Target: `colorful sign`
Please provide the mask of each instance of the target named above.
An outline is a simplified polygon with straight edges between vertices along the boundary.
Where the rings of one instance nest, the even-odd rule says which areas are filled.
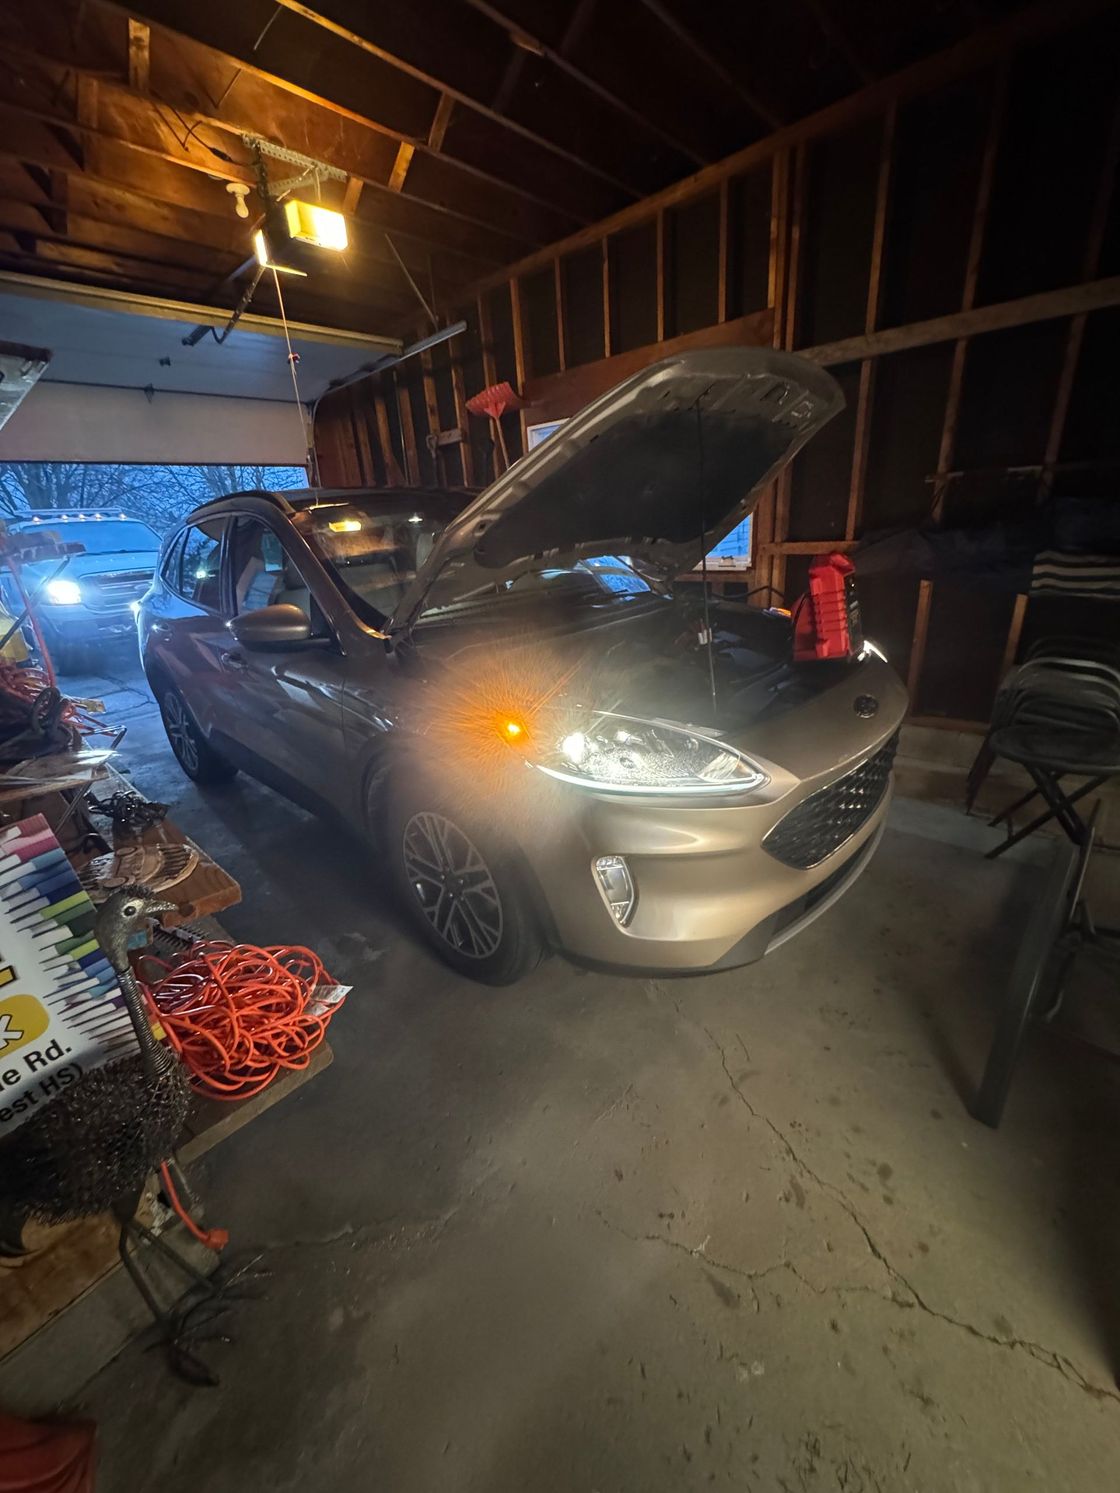
[[[44,817],[35,816],[0,830],[0,1135],[15,1128],[89,1069],[137,1051],[135,1036],[114,971],[93,936],[95,909]]]

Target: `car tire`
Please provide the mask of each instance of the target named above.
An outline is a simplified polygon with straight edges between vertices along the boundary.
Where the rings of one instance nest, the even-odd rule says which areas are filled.
[[[449,966],[469,978],[495,986],[516,983],[539,963],[546,948],[519,855],[490,831],[481,828],[436,790],[412,789],[399,791],[389,788],[390,805],[383,821],[394,885],[416,928]]]
[[[183,772],[195,782],[204,785],[228,781],[236,775],[237,768],[207,743],[181,695],[172,685],[164,685],[157,692],[162,721],[171,748]]]

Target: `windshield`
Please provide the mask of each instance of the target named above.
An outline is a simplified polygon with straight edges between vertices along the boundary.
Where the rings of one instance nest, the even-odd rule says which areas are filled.
[[[370,501],[332,501],[301,510],[293,517],[296,527],[319,556],[360,617],[379,627],[393,614],[430,552],[452,512],[433,514],[426,502],[424,509],[378,512]]]
[[[139,521],[129,520],[103,519],[92,516],[88,518],[43,518],[37,523],[27,521],[13,526],[21,532],[27,533],[38,529],[57,533],[60,541],[67,543],[81,543],[87,553],[96,554],[119,553],[135,553],[154,554],[159,548],[159,539],[155,532]]]

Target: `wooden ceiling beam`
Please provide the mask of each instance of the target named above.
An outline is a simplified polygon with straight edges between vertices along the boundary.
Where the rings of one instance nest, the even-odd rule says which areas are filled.
[[[512,264],[476,282],[472,288],[475,297],[512,279],[548,266],[555,257],[605,242],[610,235],[641,223],[653,222],[659,212],[699,197],[719,187],[723,181],[758,168],[792,147],[806,146],[859,121],[883,114],[890,105],[932,91],[944,84],[997,63],[1018,46],[1031,44],[1065,31],[1107,9],[1116,0],[1066,0],[1060,8],[1048,0],[1038,0],[1003,21],[985,28],[947,49],[915,63],[797,121],[670,186]]]
[[[827,0],[800,0],[813,17],[822,33],[841,55],[861,83],[868,84],[874,80],[876,72],[852,42],[843,26],[834,14]]]
[[[119,58],[119,81],[105,73],[106,49],[61,36],[48,23],[37,21],[32,0],[16,0],[0,9],[0,37],[6,53],[31,72],[32,87],[20,93],[39,92],[44,108],[57,108],[59,89],[69,100],[74,90],[68,72],[98,83],[97,114],[104,128],[108,114],[150,147],[158,130],[160,152],[227,179],[254,180],[240,138],[245,132],[263,136],[362,178],[364,183],[389,195],[388,181],[399,143],[413,139],[386,131],[379,125],[235,63],[204,44],[154,28],[151,34],[151,95],[140,94],[125,84],[126,59]],[[475,230],[471,256],[500,263],[569,230],[579,216],[537,204],[521,190],[444,155],[430,154],[422,180],[410,183],[403,200],[416,205],[417,230],[428,242],[451,251],[472,238],[461,225]],[[88,8],[90,23],[113,16],[107,4],[92,0]],[[400,194],[392,193],[398,204],[393,228],[403,230]],[[225,162],[214,154],[215,146],[226,154]]]
[[[51,182],[61,176],[69,182],[70,206],[87,218],[111,225],[133,225],[163,236],[169,243],[179,240],[244,260],[250,252],[249,225],[236,218],[224,187],[157,161],[148,161],[142,170],[126,151],[114,151],[99,140],[89,153],[85,170],[79,172],[47,128],[34,120],[21,119],[15,110],[0,105],[0,159],[14,160],[35,173],[37,200],[48,213],[61,200],[51,192]],[[340,262],[341,271],[400,300],[402,308],[412,301],[396,261],[382,245],[379,233],[361,233]],[[463,284],[461,274],[447,283],[447,294]]]
[[[225,217],[233,211],[223,183],[236,180],[255,189],[257,177],[250,166],[230,159],[229,150],[217,155],[200,140],[197,129],[210,121],[184,118],[181,126],[170,111],[158,112],[149,101],[136,98],[127,88],[101,80],[97,88],[97,129],[61,114],[65,101],[50,109],[0,103],[0,115],[7,131],[10,121],[22,121],[24,133],[28,125],[72,127],[85,142],[83,169],[102,176],[129,177],[141,191],[149,174],[156,183],[166,179],[166,165],[177,168],[169,200],[181,200]],[[463,268],[453,279],[476,273],[487,265],[502,262],[524,244],[482,227],[458,226],[411,198],[403,199],[392,193],[392,204],[381,213],[394,231],[423,246],[424,254],[415,256],[416,267],[426,265],[426,253],[434,249],[441,262],[458,260]],[[53,149],[50,164],[77,164],[52,133]],[[227,127],[219,134],[216,126],[203,134],[229,143]],[[127,171],[126,157],[134,156],[137,170]],[[381,187],[384,200],[390,197],[386,188]]]
[[[443,143],[456,101],[453,96],[445,92],[441,96],[429,129],[427,142],[429,149],[437,153],[442,150]]]
[[[73,212],[69,213],[66,232],[59,232],[37,219],[38,205],[19,200],[5,191],[0,206],[0,227],[11,232],[26,232],[42,238],[71,244],[75,249],[87,249],[195,273],[210,283],[235,264],[235,256],[227,253],[223,257],[212,250],[147,232],[106,224]]]
[[[48,268],[67,271],[66,278],[96,276],[97,280],[128,290],[145,289],[190,300],[222,310],[228,307],[213,300],[214,268],[156,258],[91,238],[90,243],[61,240],[24,219],[15,203],[0,208],[0,230],[17,241],[23,264],[4,266],[42,275]],[[382,330],[402,317],[397,300],[373,296],[355,297],[348,293],[325,297],[301,286],[285,288],[285,302],[290,318],[368,329],[373,322]],[[275,298],[271,282],[265,276],[258,287],[252,306],[263,314],[273,314]]]
[[[580,191],[581,207],[570,190],[561,198],[556,172],[524,171],[519,180],[494,174],[482,163],[464,160],[444,148],[437,152],[427,147],[427,137],[441,93],[446,91],[469,105],[468,96],[405,65],[399,58],[390,63],[380,47],[310,8],[288,4],[281,8],[300,25],[302,36],[293,40],[271,24],[256,38],[250,38],[243,9],[213,0],[91,0],[97,6],[141,16],[153,26],[153,88],[156,76],[155,50],[167,39],[192,41],[262,81],[334,115],[370,129],[399,144],[403,142],[423,150],[439,173],[448,203],[459,195],[461,212],[477,222],[489,221],[530,242],[543,243],[596,216],[596,199]],[[383,84],[390,67],[408,87],[394,100]],[[612,183],[615,202],[620,188]]]
[[[321,0],[320,6],[314,8],[295,0],[277,0],[278,5],[311,22],[470,109],[495,124],[630,197],[639,195],[637,188],[619,179],[598,162],[569,149],[562,142],[543,135],[513,118],[496,102],[489,102],[480,94],[455,85],[448,79],[446,67],[436,67],[434,59],[429,58],[427,67],[404,57],[401,51],[381,45],[368,34],[375,18],[367,6],[361,33],[327,15],[330,0]],[[439,35],[438,25],[430,28],[431,35]],[[505,20],[497,22],[509,32]]]
[[[507,31],[512,43],[543,58],[627,119],[645,134],[654,136],[679,155],[699,166],[706,164],[704,156],[652,117],[630,104],[598,81],[559,50],[550,46],[538,35],[530,31],[488,0],[466,0],[467,4]]]
[[[769,104],[732,73],[668,8],[661,0],[640,0],[647,10],[702,62],[704,66],[746,105],[764,125],[772,129],[780,128],[786,121]]]
[[[148,93],[150,84],[150,28],[143,22],[130,17],[128,21],[128,82],[130,87],[141,93]]]

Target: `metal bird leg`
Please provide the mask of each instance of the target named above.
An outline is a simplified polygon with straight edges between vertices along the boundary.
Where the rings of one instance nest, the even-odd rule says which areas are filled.
[[[121,1262],[152,1316],[160,1341],[166,1349],[168,1361],[174,1372],[192,1385],[213,1387],[219,1383],[218,1375],[185,1343],[190,1334],[185,1330],[197,1301],[190,1300],[198,1290],[211,1294],[215,1290],[208,1279],[162,1238],[139,1222],[136,1216],[142,1194],[133,1194],[119,1200],[113,1210],[119,1221],[118,1253]],[[192,1287],[183,1303],[167,1309],[163,1306],[130,1247],[130,1241],[142,1241],[150,1245],[192,1280]]]

